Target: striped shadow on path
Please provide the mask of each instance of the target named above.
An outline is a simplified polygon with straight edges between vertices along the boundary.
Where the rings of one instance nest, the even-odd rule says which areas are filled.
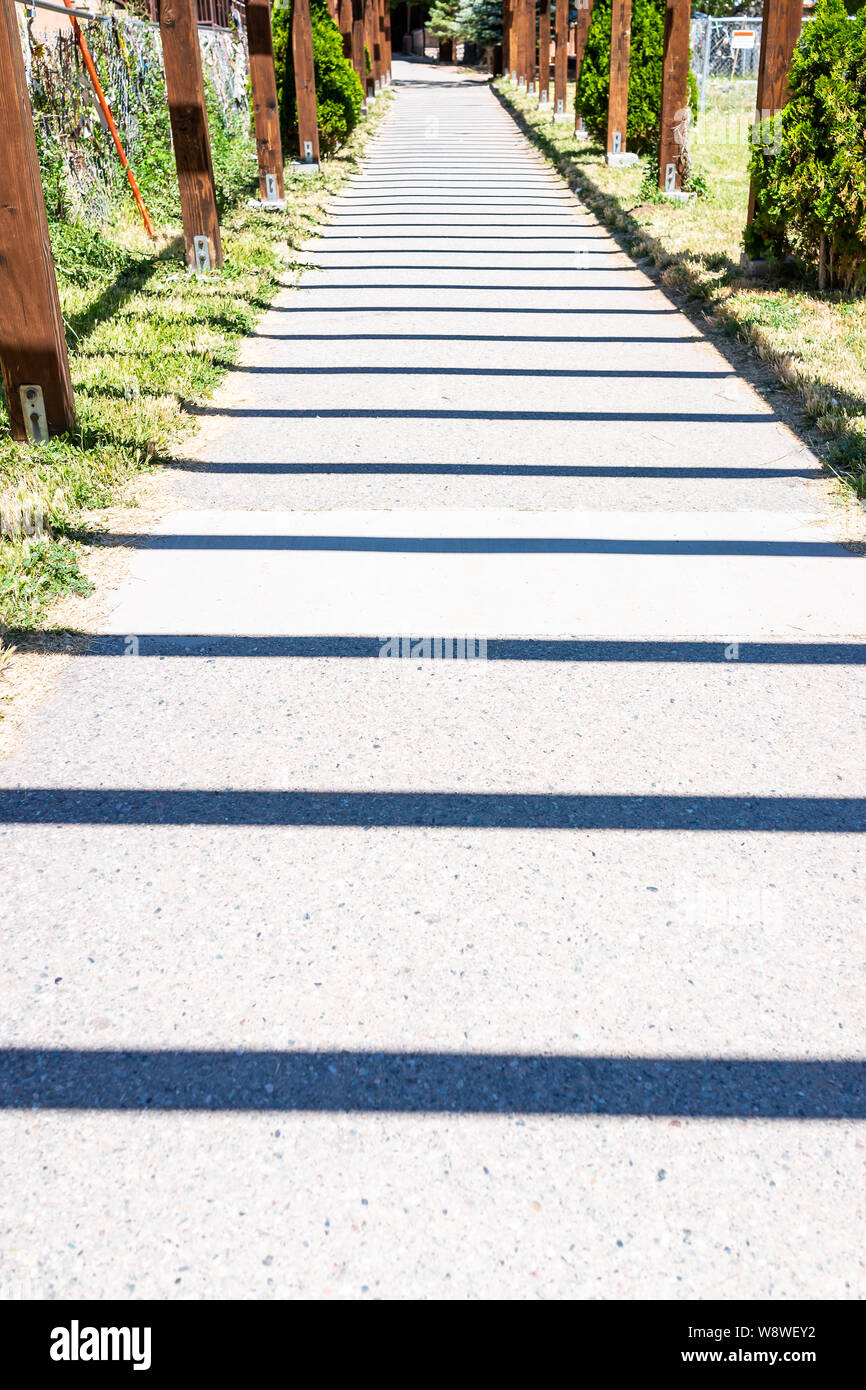
[[[866,1117],[866,1062],[846,1060],[593,1056],[414,1052],[209,1051],[11,1050],[0,1052],[0,1109],[190,1111],[428,1112],[557,1115],[672,1116],[818,1120]]]

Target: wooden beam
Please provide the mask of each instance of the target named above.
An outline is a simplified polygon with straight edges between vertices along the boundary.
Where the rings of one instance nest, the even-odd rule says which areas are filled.
[[[594,0],[578,0],[577,11],[577,22],[574,28],[574,40],[576,67],[576,73],[579,77],[585,51],[594,5]]]
[[[546,104],[550,101],[550,71],[551,25],[550,0],[543,0],[538,22],[538,92],[539,102]]]
[[[392,46],[391,23],[391,7],[390,0],[383,0],[384,18],[384,69],[386,85],[390,86],[392,78]]]
[[[63,326],[17,19],[13,0],[0,0],[0,265],[0,359],[13,439],[23,440],[29,437],[39,439],[73,430],[75,423],[74,402]],[[44,412],[44,425],[38,409],[38,398],[22,399],[21,387],[39,388]]]
[[[517,0],[518,30],[518,85],[528,89],[530,65],[529,50],[530,45],[529,34],[529,21],[530,7],[535,0]]]
[[[802,6],[799,0],[765,0],[763,14],[756,101],[754,138],[759,138],[759,127],[763,127],[763,134],[772,136],[772,127],[768,128],[767,123],[771,123],[786,104],[788,97],[788,78],[794,49],[799,38],[802,26]],[[750,188],[747,222],[751,226],[755,209],[755,190],[753,184]]]
[[[536,0],[527,0],[526,12],[527,16],[527,56],[528,60],[527,79],[527,92],[537,96],[538,53],[537,49],[538,33],[538,18],[536,6]]]
[[[555,0],[555,48],[554,71],[554,106],[555,114],[560,115],[565,112],[567,97],[568,30],[568,18],[569,0]]]
[[[382,89],[382,28],[383,18],[382,14],[383,0],[372,0],[371,7],[371,41],[370,46],[372,66],[373,89],[376,94]]]
[[[626,153],[631,14],[631,0],[613,0],[611,16],[610,72],[607,141],[607,154]]]
[[[352,62],[352,9],[351,0],[338,0],[338,10],[337,21],[343,42],[343,50],[344,56],[348,61]]]
[[[246,0],[246,22],[249,50],[250,77],[259,174],[260,197],[265,201],[268,197],[268,174],[274,177],[277,199],[285,198],[284,176],[269,0]]]
[[[299,157],[302,163],[318,163],[320,159],[311,21],[309,0],[293,0],[292,13],[292,49],[298,116]]]
[[[503,0],[502,5],[502,61],[503,73],[506,78],[511,78],[511,23],[512,9],[511,0]]]
[[[205,98],[195,0],[161,0],[159,17],[167,95],[181,206],[187,263],[194,268],[197,264],[195,237],[207,238],[211,267],[220,268],[223,262]]]
[[[689,119],[688,84],[690,49],[690,0],[667,0],[665,16],[662,79],[658,183],[660,188],[675,191],[681,188],[684,171],[683,154]]]
[[[379,89],[383,90],[386,84],[387,63],[386,56],[385,15],[386,4],[389,4],[389,0],[377,0],[377,30],[378,52],[378,67]]]
[[[366,78],[365,45],[365,0],[351,0],[352,22],[352,41],[351,54],[352,64],[359,79],[365,98],[367,89]]]
[[[577,11],[577,23],[574,30],[575,66],[575,82],[579,81],[584,57],[594,4],[594,0],[578,0]],[[575,131],[583,131],[582,118],[576,103],[575,108]]]
[[[370,60],[370,71],[366,73],[364,81],[366,94],[368,98],[373,96],[375,92],[375,69],[374,46],[375,12],[375,0],[364,0],[364,41]]]

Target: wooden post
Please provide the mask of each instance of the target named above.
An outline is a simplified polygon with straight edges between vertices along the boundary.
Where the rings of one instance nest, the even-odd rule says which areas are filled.
[[[39,439],[73,430],[75,423],[74,402],[31,112],[14,0],[0,0],[0,239],[0,359],[13,439]],[[41,417],[39,397],[22,399],[21,387],[39,388],[45,416]]]
[[[510,30],[511,22],[511,0],[503,0],[502,7],[502,63],[503,73],[507,80],[511,78],[511,50],[510,46],[511,34]]]
[[[526,12],[527,16],[527,55],[528,59],[527,82],[527,93],[537,95],[537,82],[538,60],[537,44],[538,36],[538,19],[536,7],[536,0],[527,0]]]
[[[377,95],[381,88],[382,59],[381,54],[381,14],[382,0],[370,0],[370,33],[369,44],[372,67],[372,85],[373,93]]]
[[[196,253],[195,238],[206,238],[211,268],[220,268],[223,262],[205,98],[195,0],[161,0],[159,17],[167,95],[178,180],[187,262],[192,267],[202,264]]]
[[[386,84],[386,73],[387,69],[385,31],[385,7],[389,0],[377,0],[377,31],[376,35],[378,46],[378,69],[379,89],[383,91]]]
[[[538,28],[538,96],[540,104],[548,104],[550,99],[550,63],[551,29],[550,0],[542,0],[542,7],[539,15]]]
[[[352,64],[360,81],[365,100],[367,91],[365,49],[365,0],[351,0],[352,24],[351,50]]]
[[[375,48],[374,34],[376,18],[375,5],[375,0],[365,0],[364,6],[365,16],[364,37],[365,45],[370,61],[370,71],[366,73],[365,82],[366,97],[370,98],[375,95],[375,79],[376,75],[374,46]]]
[[[558,116],[565,114],[567,95],[568,31],[568,14],[569,0],[555,0],[555,48],[554,71],[554,114]]]
[[[269,201],[268,174],[274,178],[276,198],[281,199],[285,197],[283,165],[269,0],[246,0],[246,26],[248,35],[250,76],[259,173],[259,190],[262,201]]]
[[[352,9],[351,0],[339,0],[337,20],[343,42],[343,54],[348,61],[352,62]]]
[[[684,170],[682,156],[688,129],[689,114],[688,99],[688,82],[690,43],[690,0],[667,0],[665,16],[661,104],[658,187],[670,191],[678,191],[681,187]]]
[[[611,34],[607,147],[607,156],[617,156],[626,153],[631,12],[631,0],[613,0],[611,18]]]
[[[754,140],[760,140],[762,134],[767,139],[772,139],[772,125],[788,98],[788,76],[794,49],[800,35],[802,24],[802,6],[799,0],[765,0],[763,16],[757,87]],[[755,190],[753,184],[750,188],[747,222],[751,226],[755,210]]]
[[[518,31],[518,87],[528,88],[529,75],[529,32],[528,27],[529,7],[535,0],[516,0]]]
[[[309,0],[293,0],[292,13],[292,49],[298,116],[299,157],[302,163],[318,164],[320,156],[319,147],[311,22]]]
[[[391,86],[392,74],[392,49],[391,26],[391,7],[390,0],[383,0],[384,24],[384,53],[385,81],[387,86]]]
[[[578,0],[577,23],[574,29],[575,69],[575,77],[576,85],[579,80],[590,26],[594,0]],[[575,131],[584,134],[583,120],[576,103],[575,108]]]

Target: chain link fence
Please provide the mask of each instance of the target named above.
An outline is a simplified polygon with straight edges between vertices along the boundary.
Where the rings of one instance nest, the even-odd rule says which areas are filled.
[[[34,27],[33,16],[16,7],[49,215],[61,220],[83,219],[102,227],[109,221],[119,196],[126,196],[124,177],[71,27],[48,32]],[[132,168],[153,158],[153,144],[165,142],[165,158],[171,159],[160,34],[154,23],[123,16],[106,16],[81,24]],[[199,29],[204,75],[220,123],[230,128],[243,121],[249,124],[248,63],[244,30]]]
[[[723,18],[698,14],[691,22],[692,67],[698,86],[700,112],[715,98],[727,98],[726,104],[755,108],[762,25],[762,17]]]

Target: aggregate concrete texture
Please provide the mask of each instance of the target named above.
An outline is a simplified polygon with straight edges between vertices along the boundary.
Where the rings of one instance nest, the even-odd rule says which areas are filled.
[[[2,882],[0,1288],[6,1297],[307,1298],[862,1298],[866,1017],[864,1006],[864,560],[840,543],[815,457],[542,162],[483,83],[456,70],[394,61],[397,101],[359,176],[336,198],[299,286],[280,294],[211,407],[203,446],[171,469],[174,508],[144,535],[109,614],[0,772]],[[478,660],[378,656],[399,635],[478,638]]]

